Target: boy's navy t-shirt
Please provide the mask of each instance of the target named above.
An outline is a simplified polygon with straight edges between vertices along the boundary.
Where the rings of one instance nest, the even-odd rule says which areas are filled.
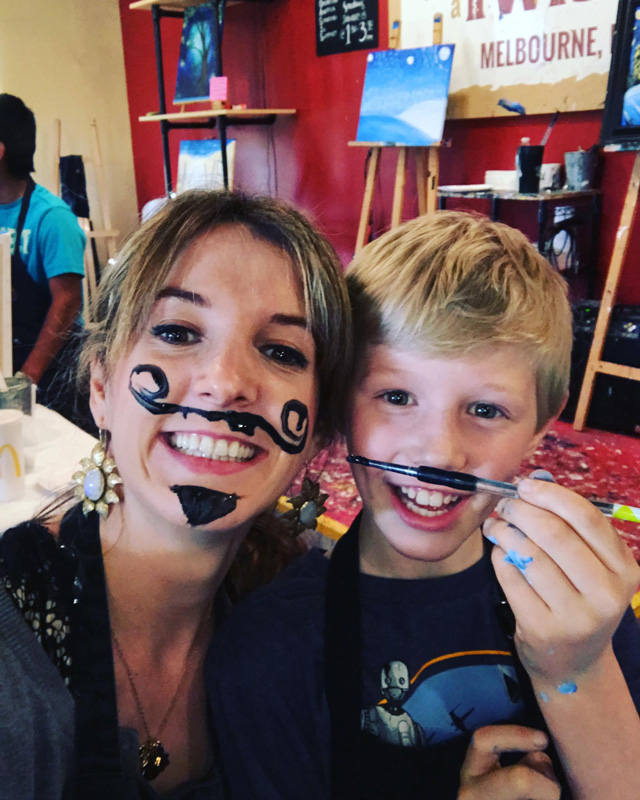
[[[455,800],[460,768],[472,731],[489,724],[509,723],[534,725],[530,709],[525,708],[510,644],[496,613],[496,578],[487,552],[479,562],[459,574],[434,579],[408,580],[360,575],[363,694],[361,701],[361,726],[368,745],[369,763],[361,796]],[[323,635],[325,593],[329,562],[320,550],[312,550],[268,586],[254,593],[229,619],[216,638],[207,664],[207,681],[224,770],[233,799],[326,800],[330,797],[330,759],[329,714],[324,693]],[[640,629],[630,609],[614,638],[614,647],[637,708],[640,704]]]

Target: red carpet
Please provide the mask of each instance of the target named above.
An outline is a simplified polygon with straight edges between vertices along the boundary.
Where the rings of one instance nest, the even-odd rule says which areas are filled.
[[[519,476],[524,476],[537,467],[550,471],[558,483],[569,487],[588,498],[640,506],[640,439],[596,430],[576,432],[569,423],[558,422],[545,438],[531,460],[523,464]],[[346,459],[346,447],[341,443],[321,453],[310,465],[309,473],[314,479],[320,474],[322,490],[330,494],[326,504],[328,516],[346,525],[350,523],[360,509],[360,501]],[[616,526],[632,547],[637,558],[640,558],[640,525],[615,521]]]

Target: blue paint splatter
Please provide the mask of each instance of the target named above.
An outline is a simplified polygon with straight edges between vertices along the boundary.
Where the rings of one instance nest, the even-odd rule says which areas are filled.
[[[548,695],[544,692],[541,692],[540,695],[541,700],[545,703],[548,703],[550,699]]]
[[[557,688],[558,691],[563,694],[572,694],[577,692],[577,685],[571,681],[560,684]]]
[[[498,544],[497,539],[486,533],[484,534],[485,538],[493,544],[496,545]]]
[[[533,561],[533,557],[523,556],[513,550],[509,550],[505,556],[504,561],[513,565],[519,569],[524,575],[527,565]]]

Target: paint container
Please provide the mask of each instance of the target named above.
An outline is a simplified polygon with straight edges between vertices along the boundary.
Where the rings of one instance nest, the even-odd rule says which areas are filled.
[[[540,174],[540,180],[539,187],[540,191],[548,191],[559,190],[562,184],[561,179],[562,164],[558,163],[546,163],[541,165]]]
[[[22,432],[23,412],[16,409],[0,409],[0,502],[11,502],[19,499],[24,495],[25,487],[25,480],[24,475],[25,471]]]
[[[535,194],[539,192],[540,174],[544,150],[543,145],[532,145],[527,143],[529,140],[522,139],[523,143],[518,147],[516,159],[516,168],[518,175],[518,191],[522,194]]]
[[[29,379],[25,377],[16,376],[5,378],[8,388],[6,391],[0,391],[0,409],[20,409],[24,414],[31,415],[32,411],[33,397],[33,385]]]
[[[517,191],[518,183],[517,174],[515,170],[486,170],[484,178],[484,183],[491,186],[493,191]]]
[[[567,185],[567,189],[575,191],[581,191],[593,188],[594,180],[598,162],[598,152],[597,147],[593,147],[588,150],[582,150],[564,153]]]

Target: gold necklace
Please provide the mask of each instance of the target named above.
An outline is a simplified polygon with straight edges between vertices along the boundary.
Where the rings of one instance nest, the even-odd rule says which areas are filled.
[[[138,692],[134,681],[132,671],[114,631],[111,631],[115,650],[123,664],[130,689],[145,732],[146,740],[139,748],[139,757],[141,772],[144,778],[150,782],[154,779],[169,766],[170,762],[169,754],[162,744],[160,738],[174,708],[187,674],[191,658],[205,621],[209,616],[209,612],[203,616],[185,659],[184,668],[176,689],[157,731],[156,737],[152,737]]]

